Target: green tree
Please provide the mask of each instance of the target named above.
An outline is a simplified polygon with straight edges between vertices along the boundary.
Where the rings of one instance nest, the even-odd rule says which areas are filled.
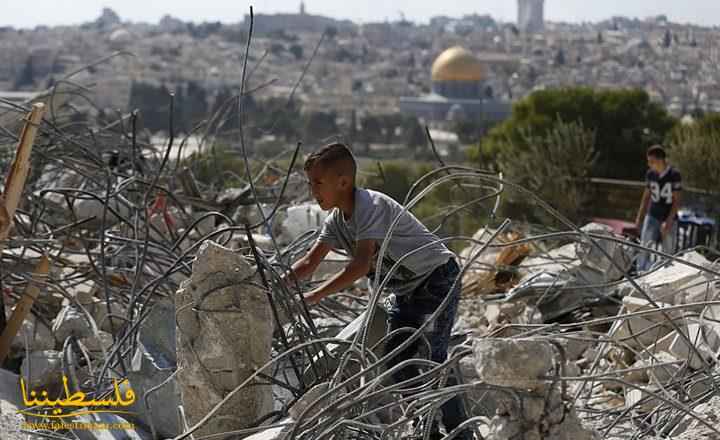
[[[303,58],[303,47],[297,44],[294,44],[290,46],[289,51],[292,53],[296,60],[299,60]]]
[[[520,154],[529,147],[523,134],[529,131],[535,136],[543,136],[551,132],[559,120],[567,122],[578,122],[595,133],[598,158],[592,169],[593,176],[626,179],[640,179],[645,171],[645,152],[648,146],[664,139],[675,125],[675,121],[660,104],[652,102],[644,90],[596,90],[581,87],[539,91],[514,104],[510,118],[494,128],[483,138],[481,148],[477,150],[471,150],[470,159],[483,165],[490,161],[496,160],[499,153],[511,147],[511,153]]]
[[[295,142],[300,139],[302,128],[302,119],[300,115],[301,106],[299,102],[295,100],[289,101],[284,98],[271,98],[257,103],[257,113],[254,117],[256,124],[258,133],[271,134],[281,137],[288,141]]]
[[[522,185],[536,193],[539,197],[548,202],[571,220],[577,221],[581,218],[583,210],[590,198],[588,183],[593,164],[596,159],[595,144],[595,133],[584,128],[582,123],[574,122],[566,123],[559,118],[550,131],[542,135],[533,134],[530,129],[523,129],[520,134],[526,147],[521,149],[521,153],[517,156],[518,149],[510,138],[506,140],[506,147],[500,154],[498,160],[499,167],[508,180]],[[539,220],[532,211],[527,210],[523,205],[527,198],[511,192],[514,196],[509,198],[509,215],[516,216],[524,214],[531,220]]]
[[[669,151],[670,161],[679,169],[688,185],[716,192],[720,187],[720,114],[709,114],[692,124],[678,126],[672,133],[669,144]]]
[[[406,117],[403,122],[403,133],[405,144],[411,149],[415,150],[426,145],[427,143],[427,135],[424,128],[415,117]]]
[[[153,132],[160,131],[167,131],[169,126],[170,91],[163,85],[157,86],[143,82],[133,81],[131,87],[129,105],[131,109],[140,109],[140,122],[142,127]],[[173,120],[177,122],[177,112]],[[178,104],[176,99],[175,104]]]
[[[381,142],[382,138],[382,122],[379,117],[372,114],[367,114],[361,118],[361,130],[358,134],[359,141],[367,144]]]
[[[311,143],[316,142],[322,142],[329,137],[338,134],[338,129],[336,121],[337,117],[336,112],[310,112],[304,116],[304,127],[303,131],[304,135],[304,140]]]
[[[461,144],[468,145],[473,145],[478,143],[487,130],[488,125],[485,121],[479,120],[460,119],[454,123],[454,130]]]

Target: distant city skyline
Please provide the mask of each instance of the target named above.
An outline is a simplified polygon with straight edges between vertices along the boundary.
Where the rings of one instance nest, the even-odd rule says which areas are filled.
[[[29,6],[21,2],[5,1],[0,6],[0,26],[11,26],[21,28],[30,28],[40,25],[73,25],[94,20],[99,16],[103,7],[110,7],[125,20],[155,23],[163,16],[168,14],[186,21],[218,21],[229,23],[242,21],[251,4],[257,13],[299,12],[300,0],[260,0],[253,2],[243,2],[223,0],[206,0],[200,1],[178,0],[40,0]],[[306,0],[305,5],[308,13],[322,15],[359,22],[395,21],[402,17],[417,22],[427,22],[431,17],[442,15],[457,17],[468,14],[489,14],[498,20],[515,22],[517,15],[517,0],[460,0],[444,3],[426,0],[396,0],[390,1],[368,0],[361,2],[339,2],[335,0]],[[664,14],[673,22],[691,23],[707,26],[720,26],[720,8],[716,0],[691,0],[680,2],[673,0],[606,0],[598,3],[585,0],[545,0],[545,16],[547,21],[596,22],[618,15],[641,18]]]

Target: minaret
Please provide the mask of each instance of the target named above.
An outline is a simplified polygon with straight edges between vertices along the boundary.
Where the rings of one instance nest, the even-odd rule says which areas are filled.
[[[305,15],[306,13],[305,5],[304,1],[301,1],[300,4],[300,15]]]
[[[517,25],[519,30],[529,33],[533,33],[542,31],[544,27],[544,0],[518,0],[518,20]]]

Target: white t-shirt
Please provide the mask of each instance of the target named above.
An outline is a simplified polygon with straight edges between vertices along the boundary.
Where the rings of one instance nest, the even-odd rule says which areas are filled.
[[[434,269],[445,263],[455,255],[409,211],[403,211],[403,206],[390,197],[380,192],[362,188],[356,188],[352,218],[346,221],[340,208],[334,208],[326,218],[319,236],[318,241],[325,243],[337,250],[345,251],[349,256],[355,256],[356,241],[369,239],[378,241],[378,250],[396,217],[400,214],[400,219],[393,229],[381,268],[381,280],[388,273],[393,264],[405,255],[429,243],[432,244],[404,259],[387,285],[397,294],[406,294],[417,288],[430,274]],[[372,277],[378,268],[374,267],[368,276]]]

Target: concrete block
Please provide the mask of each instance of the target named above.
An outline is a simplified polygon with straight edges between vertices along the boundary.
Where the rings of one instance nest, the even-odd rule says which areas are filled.
[[[490,384],[500,386],[508,386],[523,389],[541,389],[548,383],[546,378],[554,365],[555,349],[548,343],[538,339],[510,339],[487,338],[475,340],[473,347],[478,375],[479,379]]]
[[[656,343],[649,346],[639,354],[644,360],[652,355],[657,355],[663,352],[669,352],[672,343],[677,335],[678,334],[674,331],[668,334],[656,342]]]
[[[684,362],[677,359],[668,353],[664,352],[660,352],[651,357],[641,359],[634,363],[631,368],[640,368],[642,369],[630,372],[624,374],[624,379],[634,383],[646,383],[665,384],[674,378],[681,369]],[[664,365],[660,364],[671,363],[673,364]]]
[[[656,301],[657,307],[653,306],[650,302],[642,298],[630,296],[623,297],[623,305],[628,313],[643,312],[656,310],[651,314],[642,315],[641,317],[650,321],[661,323],[667,321],[663,313],[658,310],[672,306],[672,304]],[[677,316],[683,311],[679,311],[667,311],[666,313],[672,317]]]
[[[86,338],[93,335],[92,326],[90,322],[91,317],[89,317],[80,310],[74,306],[68,305],[62,309],[53,322],[52,332],[59,342],[63,342],[68,337],[72,335],[78,338]]]
[[[27,348],[31,351],[51,350],[55,348],[56,342],[55,337],[49,328],[44,324],[33,316],[29,315],[22,324],[18,333],[13,340],[11,344],[11,352],[15,355],[24,355],[27,343]],[[11,311],[5,315],[11,317]]]
[[[29,390],[42,389],[50,392],[60,388],[62,383],[62,376],[61,353],[56,351],[48,350],[32,352],[23,361],[21,367],[21,374]]]
[[[703,368],[705,362],[712,363],[715,355],[711,348],[704,342],[696,337],[693,337],[693,332],[690,332],[689,337],[690,343],[698,350],[694,350],[682,335],[676,335],[669,347],[669,353],[681,360],[687,360],[689,367],[696,370]]]
[[[672,290],[676,291],[683,285],[693,282],[700,282],[705,280],[700,270],[675,261],[655,271],[650,272],[640,278],[639,281],[647,284],[654,288],[657,287],[665,286]],[[705,267],[709,267],[710,263],[706,258],[696,251],[692,251],[683,255],[682,259],[688,262]]]
[[[657,342],[671,331],[671,327],[667,325],[657,323],[639,316],[633,316],[615,321],[609,333],[612,339],[620,343],[625,344],[631,348],[640,349],[645,348]]]
[[[175,298],[177,311],[176,322],[178,380],[182,401],[189,424],[195,424],[229,393],[243,382],[270,359],[271,352],[272,332],[275,325],[265,292],[254,285],[261,282],[254,277],[255,271],[242,255],[210,241],[206,241],[198,250],[190,279],[183,283]],[[243,428],[272,410],[272,394],[270,386],[253,385],[236,394],[223,406],[213,419],[194,435],[201,436]]]
[[[628,388],[625,392],[625,396],[626,408],[634,407],[635,410],[644,413],[650,412],[658,405],[659,401],[650,395],[642,390],[633,388]]]

